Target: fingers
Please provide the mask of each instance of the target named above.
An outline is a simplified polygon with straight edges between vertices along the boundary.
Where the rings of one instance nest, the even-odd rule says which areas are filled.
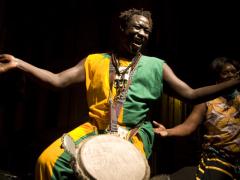
[[[154,133],[157,133],[158,135],[159,132],[157,128],[153,128]]]
[[[157,126],[165,129],[165,127],[161,124],[155,121],[153,121],[153,124]]]
[[[3,61],[9,61],[14,59],[14,56],[13,56],[9,54],[0,54],[0,60]]]
[[[159,125],[160,125],[158,122],[154,121],[153,120],[153,124],[158,126]]]
[[[4,73],[11,69],[15,68],[17,63],[16,62],[16,58],[14,56],[7,54],[0,54],[0,74],[3,73]]]
[[[163,137],[167,137],[168,135],[168,131],[165,129],[154,128],[153,130],[155,134],[157,134]]]
[[[7,56],[9,55],[7,54],[0,54],[0,57],[1,59],[6,57]]]
[[[157,128],[153,128],[154,133],[155,133],[163,137],[164,137],[168,136],[168,132],[166,128],[161,124],[155,121],[153,121],[153,123],[156,127]]]
[[[166,131],[161,131],[160,134],[163,138],[164,137],[168,136],[168,132]]]
[[[13,56],[9,54],[0,54],[0,63],[3,64],[13,63],[17,61],[17,60],[18,59]]]
[[[9,70],[7,69],[10,69],[9,65],[4,64],[4,66],[1,65],[3,63],[0,63],[0,70],[0,74],[5,72]]]

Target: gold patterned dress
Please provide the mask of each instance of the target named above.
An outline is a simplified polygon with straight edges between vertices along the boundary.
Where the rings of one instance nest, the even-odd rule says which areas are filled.
[[[198,172],[197,179],[205,179],[206,176],[211,177],[223,177],[227,179],[235,179],[239,178],[239,173],[240,143],[240,94],[236,89],[234,92],[228,95],[219,97],[206,103],[207,107],[206,121],[204,123],[205,130],[203,147],[204,151],[198,168]]]

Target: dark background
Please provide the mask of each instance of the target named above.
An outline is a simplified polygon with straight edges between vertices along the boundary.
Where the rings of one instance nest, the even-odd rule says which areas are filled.
[[[214,1],[200,0],[190,1],[156,0],[106,0],[102,1],[96,0],[70,0],[66,1],[56,0],[37,0],[33,1],[27,0],[0,0],[0,53],[9,53],[30,63],[53,72],[58,72],[74,65],[89,53],[100,52],[110,49],[115,33],[116,26],[115,21],[120,11],[129,8],[143,8],[151,11],[154,24],[154,28],[148,45],[145,54],[163,59],[170,65],[176,74],[194,88],[209,84],[209,78],[207,73],[209,63],[218,56],[226,56],[238,59],[240,50],[239,21],[240,13],[238,5],[232,1]],[[32,179],[35,161],[44,148],[55,139],[84,121],[87,114],[86,100],[84,94],[84,84],[58,91],[50,90],[37,84],[21,72],[16,70],[0,75],[0,169],[15,174],[24,179]],[[197,131],[193,136],[184,138],[172,138],[166,139],[156,138],[153,154],[149,160],[152,167],[152,175],[163,173],[171,173],[185,166],[197,165],[200,137]],[[181,108],[184,112],[181,118],[170,123],[166,123],[169,119],[164,119],[165,125],[170,127],[182,121],[190,111],[191,106],[183,104]],[[159,106],[155,106],[155,118],[163,122],[160,101]]]

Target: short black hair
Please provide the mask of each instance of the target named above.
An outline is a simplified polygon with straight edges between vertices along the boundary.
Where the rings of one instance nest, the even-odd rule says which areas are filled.
[[[124,11],[121,12],[119,17],[121,26],[124,27],[126,27],[128,25],[129,21],[132,17],[132,16],[137,15],[141,15],[147,18],[149,22],[151,30],[152,30],[153,23],[152,21],[151,12],[146,10],[141,9],[137,9],[134,8]]]

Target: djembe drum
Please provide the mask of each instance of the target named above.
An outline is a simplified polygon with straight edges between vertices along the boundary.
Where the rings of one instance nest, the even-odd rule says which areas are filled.
[[[86,179],[109,180],[121,180],[125,179],[132,180],[145,180],[150,178],[150,169],[147,160],[133,144],[128,141],[121,138],[117,136],[109,134],[99,135],[90,137],[83,141],[77,146],[74,143],[72,139],[69,135],[64,134],[62,138],[63,144],[64,149],[69,152],[72,156],[71,166],[79,179]]]

